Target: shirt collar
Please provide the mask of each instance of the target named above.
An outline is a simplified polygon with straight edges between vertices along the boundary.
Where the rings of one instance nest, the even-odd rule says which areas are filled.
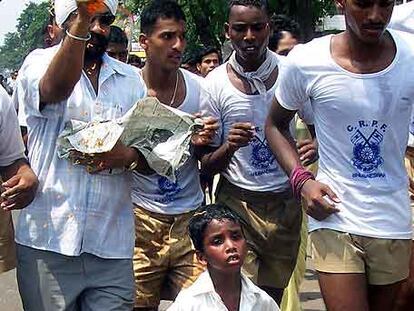
[[[107,53],[104,53],[103,57],[102,58],[102,66],[101,70],[105,69],[120,74],[125,76],[129,75],[131,71],[126,70],[125,66],[129,66],[128,65],[119,61],[118,61],[111,57],[109,57]]]
[[[198,295],[207,294],[215,291],[214,285],[210,276],[208,270],[207,270],[201,274],[193,285],[192,288],[192,292],[194,296]],[[241,292],[242,290],[242,295],[248,297],[252,295],[260,295],[260,289],[250,280],[242,273],[241,275],[242,287]]]

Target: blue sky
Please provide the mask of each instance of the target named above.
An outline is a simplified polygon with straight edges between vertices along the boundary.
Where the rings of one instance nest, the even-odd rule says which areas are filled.
[[[0,5],[0,45],[3,45],[4,35],[9,32],[13,32],[17,23],[17,19],[28,3],[32,2],[37,3],[42,2],[46,0],[1,0]]]

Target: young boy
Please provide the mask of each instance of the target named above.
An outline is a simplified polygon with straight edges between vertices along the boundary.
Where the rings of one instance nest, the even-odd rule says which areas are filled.
[[[173,311],[184,310],[188,311],[223,310],[238,310],[242,311],[253,310],[279,310],[278,306],[269,295],[251,282],[248,278],[241,274],[241,270],[247,251],[246,241],[241,226],[241,220],[234,212],[222,205],[209,205],[200,209],[191,219],[189,225],[189,233],[195,248],[197,257],[202,264],[207,265],[207,269],[192,286],[180,292],[175,302],[168,310]]]

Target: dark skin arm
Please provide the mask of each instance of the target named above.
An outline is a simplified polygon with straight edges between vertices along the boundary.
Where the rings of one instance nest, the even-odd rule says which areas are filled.
[[[0,202],[1,202],[1,206],[4,210],[21,209],[25,207],[32,202],[35,196],[38,185],[38,179],[25,159],[20,159],[9,166],[0,168],[0,173],[3,180],[5,180],[2,185],[4,192],[2,192]]]
[[[296,111],[290,111],[282,107],[274,97],[272,105],[266,124],[265,130],[267,140],[280,165],[284,169],[289,177],[294,168],[299,165],[302,165],[298,154],[295,148],[294,143],[289,131],[289,123],[295,115]],[[318,220],[322,220],[334,213],[339,212],[334,203],[340,202],[335,193],[326,185],[313,180],[306,181],[301,190],[301,194],[305,201],[308,215]],[[327,201],[324,197],[328,197],[332,202]]]
[[[202,170],[202,174],[212,176],[219,173],[227,168],[229,164],[231,159],[236,151],[240,148],[247,146],[253,138],[254,134],[254,128],[251,123],[245,122],[247,123],[237,123],[233,124],[228,136],[227,140],[224,144],[217,148],[211,148],[210,151],[201,157]]]

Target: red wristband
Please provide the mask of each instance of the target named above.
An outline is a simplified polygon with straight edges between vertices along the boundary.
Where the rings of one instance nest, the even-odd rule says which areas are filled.
[[[301,196],[301,190],[306,181],[310,180],[310,179],[314,180],[315,178],[313,174],[305,169],[303,166],[299,165],[293,169],[289,178],[290,184],[295,197],[299,199]]]

